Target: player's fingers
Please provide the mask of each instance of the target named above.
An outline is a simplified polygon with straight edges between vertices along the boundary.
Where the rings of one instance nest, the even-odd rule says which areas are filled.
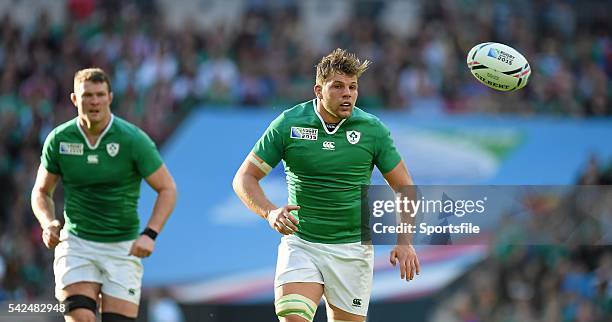
[[[288,205],[284,208],[288,211],[297,210],[301,209],[300,208],[300,206],[296,205]]]
[[[407,261],[407,272],[408,270],[407,276],[407,280],[413,280],[415,272],[415,268],[412,261],[409,258]]]
[[[284,235],[286,235],[291,234],[290,229],[289,229],[281,222],[279,221],[275,223],[275,230],[276,230],[280,233]]]
[[[55,247],[58,243],[59,245],[59,238],[52,236],[51,236],[49,240],[49,244],[53,247]]]
[[[294,232],[298,230],[297,226],[287,217],[285,217],[282,222],[285,226]]]
[[[400,273],[401,279],[407,278],[407,273],[406,262],[404,260],[400,260]]]
[[[395,250],[392,250],[390,254],[390,263],[394,266],[396,266],[396,255],[397,257]]]
[[[291,214],[290,213],[287,217],[294,225],[298,225],[299,223],[299,222],[296,217]]]
[[[53,247],[52,242],[48,236],[47,237],[43,239],[45,246],[49,249],[53,249]]]
[[[59,239],[59,232],[56,230],[51,229],[47,231],[49,232],[49,234],[52,238]]]
[[[419,258],[415,256],[414,260],[416,269],[416,274],[419,275],[420,273],[420,263],[418,259]]]

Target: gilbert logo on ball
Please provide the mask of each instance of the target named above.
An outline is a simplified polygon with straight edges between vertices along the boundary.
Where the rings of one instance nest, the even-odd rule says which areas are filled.
[[[491,42],[475,45],[469,52],[467,58],[467,65],[474,77],[482,83],[494,89],[502,91],[510,91],[517,90],[524,87],[527,83],[532,69],[524,56],[512,47],[503,44]]]

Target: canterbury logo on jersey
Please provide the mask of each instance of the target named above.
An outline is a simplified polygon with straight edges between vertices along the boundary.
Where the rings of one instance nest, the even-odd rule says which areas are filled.
[[[313,128],[291,127],[290,136],[290,138],[296,139],[311,140],[317,140],[318,138],[318,129]]]
[[[59,151],[60,154],[71,155],[83,155],[84,144],[80,143],[74,143],[60,142]]]
[[[329,141],[325,141],[324,140],[322,149],[325,150],[335,150],[335,142]]]
[[[99,162],[98,155],[88,155],[87,158],[87,163],[90,164],[98,164]]]

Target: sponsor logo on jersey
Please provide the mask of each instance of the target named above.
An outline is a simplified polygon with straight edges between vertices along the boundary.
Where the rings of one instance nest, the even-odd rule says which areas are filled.
[[[350,144],[355,144],[359,142],[361,135],[361,133],[357,131],[349,130],[351,131],[347,131],[346,134],[347,139]]]
[[[362,299],[358,298],[354,298],[352,302],[352,306],[357,307],[361,307],[362,305]]]
[[[87,156],[87,163],[90,164],[98,164],[99,162],[98,155],[92,154]]]
[[[324,150],[328,150],[332,151],[335,150],[335,142],[329,141],[324,141],[323,144],[322,149]]]
[[[106,146],[106,150],[108,154],[112,157],[114,157],[118,154],[120,146],[119,143],[114,143],[114,142],[112,143],[108,143]]]
[[[311,140],[317,140],[318,136],[318,129],[310,128],[295,127],[291,127],[290,138],[296,139]]]
[[[84,144],[80,143],[74,143],[60,142],[59,151],[60,154],[71,155],[83,155]]]

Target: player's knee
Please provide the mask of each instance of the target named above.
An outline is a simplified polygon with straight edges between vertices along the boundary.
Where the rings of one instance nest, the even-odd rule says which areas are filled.
[[[102,317],[101,321],[104,322],[132,322],[136,321],[136,318],[131,318],[127,316],[121,314],[104,312],[103,314],[102,312]]]
[[[314,316],[316,312],[317,306],[311,299],[299,294],[288,294],[281,297],[275,301],[276,314],[281,322],[294,322],[294,317],[300,317],[309,322],[313,321]]]
[[[76,295],[72,295],[67,297],[63,302],[65,306],[65,314],[71,317],[75,320],[81,322],[91,322],[89,321],[95,322],[95,318],[96,314],[97,304],[95,300],[87,296],[78,294]]]

